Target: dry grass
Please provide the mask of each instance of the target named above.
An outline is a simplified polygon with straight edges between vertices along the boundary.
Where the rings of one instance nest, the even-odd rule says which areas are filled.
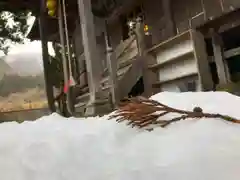
[[[21,110],[30,109],[42,108],[47,106],[47,101],[45,97],[45,93],[44,90],[36,88],[32,89],[30,89],[24,92],[20,93],[13,93],[10,95],[6,97],[0,97],[0,112],[13,111]]]

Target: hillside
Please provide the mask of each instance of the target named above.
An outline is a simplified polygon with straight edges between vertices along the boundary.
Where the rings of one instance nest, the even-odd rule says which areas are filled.
[[[5,74],[1,80],[0,83],[0,111],[6,111],[17,110],[33,108],[38,108],[44,106],[46,106],[46,98],[45,93],[44,78],[43,74],[36,76],[20,76],[12,74],[8,75]]]
[[[4,76],[4,75],[11,71],[11,68],[4,60],[0,59],[0,81]]]
[[[45,84],[43,70],[42,60],[41,53],[35,52],[20,52],[15,54],[10,54],[6,56],[0,58],[0,111],[18,110],[23,109],[30,108],[34,108],[38,104],[37,106],[45,105],[46,103],[45,88]]]
[[[11,54],[2,58],[8,64],[11,69],[8,73],[12,74],[16,74],[20,76],[33,76],[41,74],[43,72],[42,57],[40,53],[21,53],[17,54]]]

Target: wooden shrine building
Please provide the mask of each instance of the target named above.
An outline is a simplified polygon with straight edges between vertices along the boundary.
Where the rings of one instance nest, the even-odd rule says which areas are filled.
[[[37,18],[27,38],[42,41],[43,59],[45,68],[46,86],[50,110],[55,111],[53,85],[54,80],[48,67],[51,62],[47,48],[47,42],[53,42],[54,46],[59,46],[61,54],[59,56],[63,65],[64,84],[71,79],[75,80],[65,100],[70,116],[103,114],[110,111],[125,97],[140,95],[149,96],[154,93],[162,91],[173,91],[177,92],[194,91],[205,91],[214,90],[229,83],[237,83],[240,79],[240,4],[240,0],[108,0],[56,0],[58,7],[55,18],[48,15],[45,0],[0,0],[1,6],[10,11],[30,9]]]

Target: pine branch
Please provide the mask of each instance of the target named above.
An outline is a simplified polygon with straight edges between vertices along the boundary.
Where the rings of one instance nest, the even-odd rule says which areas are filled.
[[[181,120],[201,118],[218,118],[231,122],[240,124],[240,120],[226,115],[218,114],[204,113],[202,109],[200,107],[196,107],[191,111],[187,111],[174,108],[168,106],[159,102],[152,100],[147,99],[143,97],[137,97],[133,98],[130,98],[123,101],[119,106],[114,115],[113,115],[108,119],[114,119],[118,122],[128,121],[128,125],[130,125],[133,127],[143,128],[147,128],[148,130],[152,130],[148,128],[153,125],[163,127],[165,127],[173,123]],[[164,116],[171,113],[175,113],[179,114],[179,116],[175,118],[168,120],[164,120]]]

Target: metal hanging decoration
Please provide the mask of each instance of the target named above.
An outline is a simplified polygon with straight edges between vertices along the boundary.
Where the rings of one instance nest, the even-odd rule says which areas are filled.
[[[51,17],[56,17],[57,10],[57,6],[58,4],[57,0],[47,0],[46,2],[46,6],[48,10],[48,15]]]

